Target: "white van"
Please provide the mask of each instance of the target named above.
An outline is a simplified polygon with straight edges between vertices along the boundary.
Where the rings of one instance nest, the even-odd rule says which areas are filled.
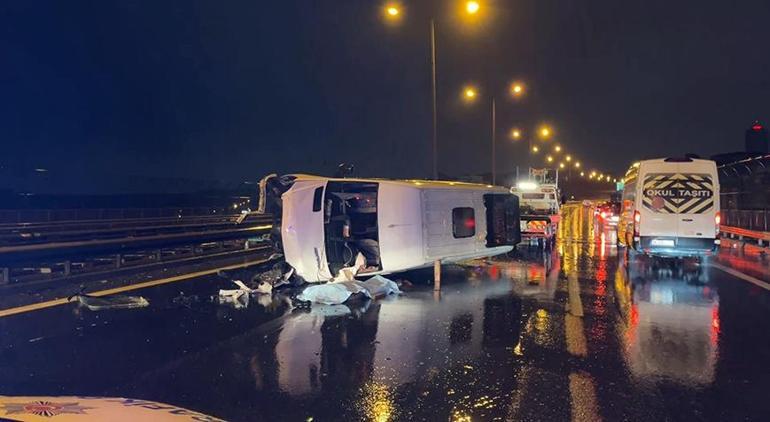
[[[330,178],[308,175],[291,175],[272,179],[284,183],[276,192],[280,195],[280,209],[273,212],[282,215],[280,226],[280,244],[286,260],[306,282],[329,281],[343,268],[352,266],[359,251],[367,261],[358,275],[385,274],[434,265],[435,260],[444,263],[502,254],[511,251],[520,241],[518,198],[502,187],[457,182],[339,178]]]
[[[624,177],[621,218],[618,227],[618,239],[621,244],[648,255],[663,256],[700,256],[710,254],[716,250],[720,242],[718,237],[720,220],[719,181],[715,161],[687,158],[664,158],[643,161],[633,164]]]

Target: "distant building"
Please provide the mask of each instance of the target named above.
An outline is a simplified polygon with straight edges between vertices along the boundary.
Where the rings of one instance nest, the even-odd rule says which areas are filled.
[[[709,157],[716,162],[718,166],[736,162],[759,156],[767,155],[769,151],[768,144],[768,133],[767,128],[762,125],[759,121],[754,121],[750,127],[745,130],[745,146],[744,151],[738,151],[719,154]]]
[[[754,121],[752,125],[745,131],[745,151],[748,153],[754,153],[758,155],[762,155],[770,152],[768,148],[768,133],[767,128],[762,125],[759,121]]]

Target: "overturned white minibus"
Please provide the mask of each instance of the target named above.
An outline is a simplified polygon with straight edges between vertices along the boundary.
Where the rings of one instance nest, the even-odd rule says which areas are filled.
[[[433,265],[436,260],[445,263],[501,254],[511,251],[520,241],[518,198],[510,193],[507,188],[457,182],[339,178],[330,178],[308,175],[291,175],[273,179],[280,182],[277,187],[263,189],[267,196],[280,196],[273,213],[281,215],[280,224],[280,243],[286,262],[307,282],[329,281],[343,268],[352,266],[359,253],[365,257],[365,264],[359,270],[358,275],[385,274]],[[262,187],[271,182],[263,180]]]

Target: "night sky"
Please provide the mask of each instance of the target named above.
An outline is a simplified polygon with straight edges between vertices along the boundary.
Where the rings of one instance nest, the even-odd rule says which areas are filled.
[[[0,5],[0,127],[2,188],[37,168],[46,168],[52,191],[118,191],[127,181],[149,177],[239,181],[254,180],[267,173],[306,172],[330,174],[340,161],[353,162],[360,176],[421,177],[430,176],[430,101],[429,18],[437,19],[440,172],[456,176],[489,171],[489,95],[498,97],[499,171],[510,171],[526,162],[526,143],[513,144],[504,136],[513,125],[529,131],[542,121],[554,126],[557,141],[591,167],[620,174],[633,159],[694,152],[703,155],[742,149],[743,132],[753,119],[770,120],[770,0],[706,1],[528,0],[481,2],[484,13],[476,26],[458,20],[454,1],[406,1],[401,25],[386,25],[382,18],[382,2],[357,0],[203,1],[6,1]],[[518,103],[506,99],[506,84],[515,78],[527,82],[528,96]],[[481,87],[481,100],[471,107],[460,102],[461,87],[471,80]]]

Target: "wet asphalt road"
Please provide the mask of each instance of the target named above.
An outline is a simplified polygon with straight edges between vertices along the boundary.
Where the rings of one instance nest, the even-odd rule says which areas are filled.
[[[314,306],[310,311],[293,309],[286,297],[260,298],[241,310],[207,301],[220,288],[231,288],[227,280],[212,276],[136,291],[150,300],[150,308],[94,312],[68,305],[0,318],[0,395],[78,395],[131,397],[165,402],[231,420],[558,420],[767,420],[770,413],[770,292],[713,267],[689,262],[671,267],[636,257],[629,262],[619,256],[611,231],[595,224],[589,210],[573,205],[565,207],[558,245],[550,252],[521,247],[517,254],[467,266],[445,267],[442,293],[435,295],[428,282],[432,274],[421,271],[395,276],[413,281],[402,296],[352,305]],[[718,261],[763,277],[767,262],[726,250]],[[189,299],[174,300],[182,291]],[[231,274],[246,279],[250,274]]]

